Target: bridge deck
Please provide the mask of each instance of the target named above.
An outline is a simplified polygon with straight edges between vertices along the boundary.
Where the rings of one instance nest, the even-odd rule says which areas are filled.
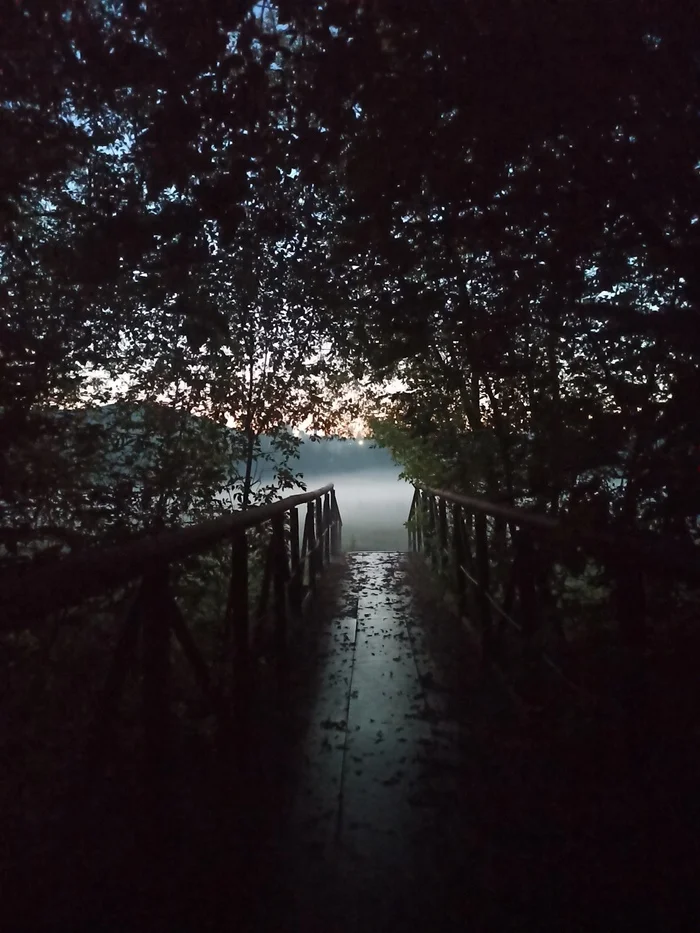
[[[470,672],[469,659],[455,647],[454,631],[445,634],[453,649],[447,654],[436,649],[434,629],[418,624],[399,553],[369,552],[350,555],[345,590],[337,614],[326,622],[316,645],[319,677],[315,691],[306,697],[307,727],[296,750],[291,781],[295,792],[267,870],[272,881],[268,897],[276,903],[269,923],[290,929],[336,931],[414,929],[429,924],[432,929],[462,929],[465,917],[474,915],[473,891],[467,878],[475,876],[469,861],[474,850],[463,832],[468,819],[464,781],[469,779],[468,743],[458,705]],[[451,689],[454,678],[461,680],[461,690]]]
[[[644,853],[642,807],[629,806],[635,791],[623,781],[605,776],[607,749],[574,740],[573,749],[543,741],[525,726],[503,686],[480,670],[468,640],[457,637],[456,622],[438,608],[421,609],[408,580],[415,565],[397,553],[368,552],[351,555],[338,612],[324,624],[308,662],[317,669],[316,686],[286,709],[291,734],[295,715],[306,727],[278,760],[288,771],[279,777],[294,792],[272,835],[274,842],[256,870],[263,887],[252,886],[252,930],[324,931],[537,930],[656,929],[657,875]]]
[[[663,848],[645,818],[647,799],[614,763],[622,750],[599,731],[595,742],[568,724],[566,740],[553,736],[548,725],[520,719],[507,691],[477,663],[473,648],[433,595],[418,600],[410,579],[420,565],[398,553],[351,553],[334,614],[321,611],[302,628],[309,636],[292,650],[281,691],[273,668],[252,685],[240,743],[227,743],[223,767],[199,744],[179,757],[171,845],[154,860],[137,833],[145,815],[138,801],[109,820],[86,810],[86,838],[106,848],[110,860],[93,858],[84,843],[67,843],[48,871],[27,875],[28,886],[55,874],[52,894],[42,894],[54,923],[13,928],[83,931],[241,931],[247,933],[358,933],[429,930],[561,931],[693,929],[661,923],[665,914],[696,916],[692,867],[698,864],[695,842],[679,849],[677,834],[669,831]],[[564,700],[550,705],[566,713]]]
[[[458,724],[440,718],[439,693],[427,690],[432,662],[409,623],[409,597],[402,590],[397,554],[370,553],[353,555],[348,585],[352,612],[330,622],[323,638],[326,656],[322,682],[304,742],[298,794],[288,832],[290,850],[299,852],[302,877],[294,887],[302,893],[301,913],[313,916],[319,905],[318,886],[312,883],[315,862],[333,897],[322,899],[332,916],[318,916],[321,925],[332,929],[339,909],[348,928],[364,926],[370,920],[380,928],[404,924],[415,912],[417,895],[433,900],[428,873],[435,874],[435,823],[450,797],[439,793],[439,782],[449,770],[436,768],[436,763],[458,767]]]

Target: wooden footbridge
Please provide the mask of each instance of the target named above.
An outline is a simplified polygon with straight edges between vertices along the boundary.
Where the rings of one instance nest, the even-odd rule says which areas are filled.
[[[9,930],[195,930],[305,931],[682,929],[697,907],[692,873],[700,865],[694,814],[697,731],[664,739],[657,665],[650,661],[661,580],[697,589],[700,563],[693,547],[574,528],[524,509],[417,487],[408,523],[408,551],[342,553],[340,509],[332,485],[279,502],[107,549],[92,549],[0,579],[0,614],[4,633],[30,632],[40,640],[92,624],[103,640],[84,676],[95,684],[80,715],[68,708],[56,720],[85,722],[51,807],[36,796],[37,826],[24,819],[9,825],[2,865]],[[565,626],[549,585],[551,570],[582,554],[607,572],[610,608],[598,610],[613,633],[614,676],[595,679],[591,665],[566,650]],[[18,737],[14,755],[32,757]],[[202,604],[219,609],[202,618]]]

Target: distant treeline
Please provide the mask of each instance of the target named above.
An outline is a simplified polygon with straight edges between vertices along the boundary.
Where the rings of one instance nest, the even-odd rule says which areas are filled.
[[[305,476],[353,472],[364,470],[388,470],[397,471],[398,467],[387,449],[381,448],[370,438],[352,439],[337,437],[324,437],[300,433],[296,456],[291,456],[288,466],[292,473],[300,473]],[[274,471],[280,460],[280,453],[273,437],[262,435],[259,440],[257,475],[262,477]],[[85,411],[87,421],[103,425],[112,431],[119,422],[116,406],[109,406]],[[245,445],[240,431],[220,427],[216,429],[230,440],[230,448],[234,465],[242,466],[235,454],[237,450],[243,451]],[[145,406],[131,411],[126,424],[121,423],[121,430],[127,434],[136,434],[143,429]],[[196,433],[204,434],[206,429],[214,429],[213,423],[208,419],[189,414],[183,417]],[[162,406],[148,406],[149,409],[156,409],[162,417],[169,412]],[[151,433],[155,426],[150,426]]]
[[[102,406],[36,409],[32,411],[34,439],[16,451],[15,473],[0,491],[0,565],[34,559],[39,552],[45,558],[99,542],[113,542],[183,524],[210,519],[228,510],[261,504],[344,474],[370,470],[399,473],[389,453],[367,440],[343,440],[337,437],[312,437],[282,425],[264,434],[247,434],[212,419],[166,405],[136,401]]]

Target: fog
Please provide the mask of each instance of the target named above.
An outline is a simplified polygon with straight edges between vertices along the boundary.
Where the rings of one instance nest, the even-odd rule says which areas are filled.
[[[303,477],[309,491],[332,482],[335,487],[338,504],[343,522],[343,550],[407,550],[407,531],[404,524],[407,520],[413,493],[412,485],[398,479],[398,467],[395,472],[386,470],[363,470],[330,475],[314,474]]]

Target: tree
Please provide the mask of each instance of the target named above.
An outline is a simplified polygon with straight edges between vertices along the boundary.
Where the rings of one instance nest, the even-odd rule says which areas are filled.
[[[73,449],[73,419],[54,417],[54,409],[122,400],[129,419],[135,410],[153,418],[159,458],[188,425],[190,412],[243,419],[248,466],[242,499],[248,503],[256,436],[274,426],[285,460],[294,446],[281,435],[282,421],[310,408],[289,396],[297,366],[312,341],[318,361],[321,337],[307,327],[291,350],[290,310],[285,328],[273,319],[283,302],[297,310],[301,276],[289,273],[312,234],[308,211],[306,235],[291,229],[302,218],[287,194],[277,203],[279,177],[293,172],[289,101],[284,92],[290,47],[271,10],[254,4],[213,5],[202,19],[201,5],[185,4],[178,19],[158,1],[134,6],[60,4],[45,16],[41,3],[8,10],[7,65],[1,76],[8,160],[3,174],[1,284],[5,309],[0,382],[3,501],[15,504],[5,520],[25,526],[38,514],[29,501],[60,501],[66,532],[94,524],[96,509],[84,505],[86,489],[100,500],[101,529],[125,507],[135,522],[135,500],[116,506],[115,489],[125,479],[116,471],[111,492],[104,474],[81,462],[86,472],[69,478],[54,466]],[[174,487],[176,473],[186,483],[185,461],[176,459],[159,477],[154,527],[187,512],[188,490]],[[231,334],[221,304],[240,301],[250,285],[252,257],[268,268],[268,279],[249,303],[250,319],[231,306],[227,312],[237,331]],[[242,371],[257,378],[266,373],[245,411],[236,395]],[[40,489],[26,497],[33,459],[42,464]],[[284,257],[280,243],[294,235],[299,245],[296,258]],[[181,412],[166,424],[162,402]],[[287,266],[274,294],[269,276]],[[68,512],[67,486],[81,489]],[[216,272],[235,269],[235,283]],[[51,456],[46,455],[47,436],[55,437]],[[247,211],[264,211],[248,224]],[[318,275],[306,262],[309,283]],[[147,509],[136,523],[147,527]],[[143,476],[135,484],[144,496]]]
[[[697,48],[687,9],[623,0],[610,4],[512,4],[488,11],[476,5],[446,4],[438,18],[428,5],[399,11],[390,4],[321,6],[308,14],[318,39],[300,66],[314,87],[327,87],[340,74],[336,94],[309,95],[313,114],[306,140],[321,160],[328,135],[343,140],[325,175],[338,190],[333,254],[337,293],[352,294],[349,327],[342,333],[344,353],[380,377],[400,377],[410,391],[396,400],[395,417],[416,437],[445,438],[445,448],[455,451],[455,435],[487,431],[493,437],[476,487],[489,494],[525,492],[554,514],[592,485],[591,469],[608,488],[611,520],[671,527],[673,475],[691,476],[687,442],[673,446],[675,463],[655,472],[655,492],[643,462],[668,445],[660,433],[665,410],[683,418],[687,438],[700,428],[685,373],[697,358],[698,279],[688,260],[697,248],[697,165],[700,154],[697,85],[692,76]],[[684,497],[684,518],[694,517],[700,504],[696,495]]]
[[[613,493],[615,520],[672,522],[669,509],[695,510],[694,499],[680,492],[688,439],[697,435],[698,419],[689,394],[698,351],[697,211],[694,198],[700,149],[692,12],[652,0],[540,5],[532,0],[492,8],[450,0],[442,9],[378,2],[180,3],[178,16],[157,0],[134,5],[60,4],[46,17],[37,3],[10,10],[3,97],[9,159],[3,190],[3,294],[10,313],[1,391],[5,444],[27,451],[38,431],[29,424],[42,406],[74,404],[90,397],[88,378],[101,372],[142,400],[156,400],[182,377],[203,411],[239,422],[246,437],[244,501],[251,495],[251,456],[259,433],[330,407],[327,386],[340,384],[338,359],[354,379],[403,380],[410,392],[396,400],[395,413],[413,432],[440,439],[454,483],[495,495],[525,492],[556,514],[593,470],[626,471],[625,491]],[[21,59],[35,34],[43,56]],[[40,136],[51,144],[35,151],[25,143]]]

